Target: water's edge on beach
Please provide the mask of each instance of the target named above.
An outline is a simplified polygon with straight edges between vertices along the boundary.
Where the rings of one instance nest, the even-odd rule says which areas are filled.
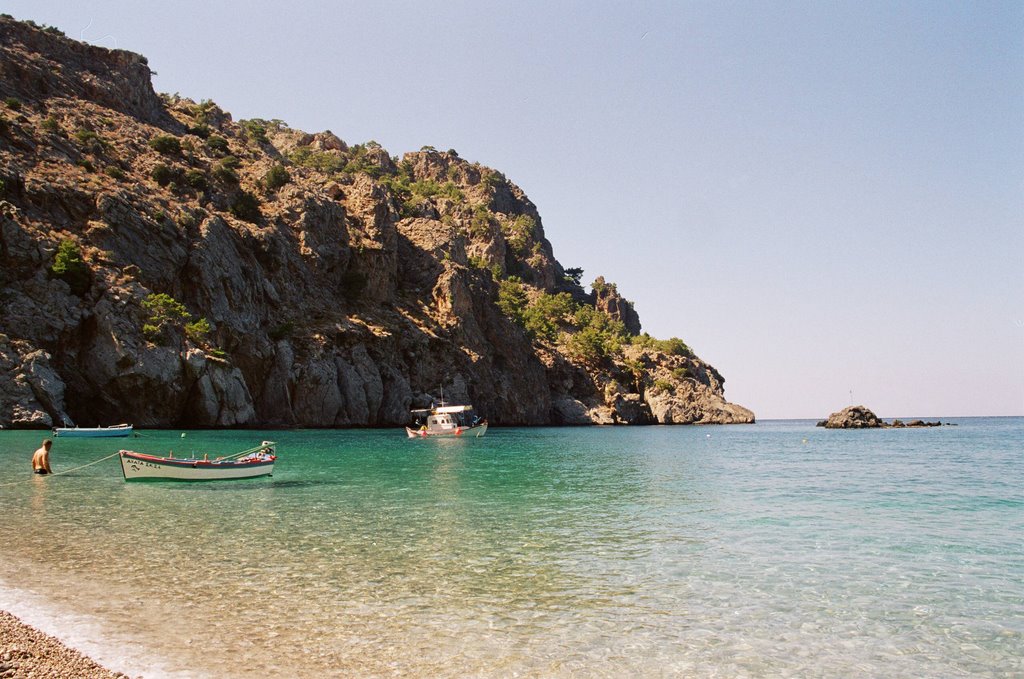
[[[0,609],[0,671],[14,670],[16,676],[88,676],[97,679],[106,679],[110,677],[122,677],[126,675],[111,670],[52,634],[27,623],[16,615]]]
[[[142,647],[128,639],[117,639],[100,621],[89,616],[60,608],[38,593],[15,588],[0,580],[0,664],[6,663],[18,668],[18,677],[45,670],[44,676],[88,676],[99,679],[110,677],[144,677],[167,676],[171,674],[163,663],[153,658],[151,653],[141,653]],[[8,652],[13,652],[10,661],[2,660]]]

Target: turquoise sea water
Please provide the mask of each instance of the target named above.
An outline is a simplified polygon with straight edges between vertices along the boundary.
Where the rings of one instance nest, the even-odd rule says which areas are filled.
[[[52,463],[57,473],[126,447],[150,453],[234,452],[268,439],[278,441],[279,461],[272,478],[198,484],[123,482],[116,458],[58,477],[32,477],[28,468],[41,433],[0,431],[0,607],[69,641],[114,669],[148,677],[373,676],[1022,677],[1024,666],[1024,418],[969,418],[952,427],[916,430],[824,431],[805,421],[775,421],[750,426],[545,429],[492,429],[482,440],[406,440],[401,431],[190,431],[146,431],[136,439],[55,440]]]

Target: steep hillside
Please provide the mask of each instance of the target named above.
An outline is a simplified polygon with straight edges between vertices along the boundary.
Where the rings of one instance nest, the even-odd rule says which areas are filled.
[[[0,322],[0,425],[45,428],[65,420],[90,425],[132,421],[138,426],[381,426],[405,423],[409,409],[435,401],[441,384],[449,401],[470,401],[494,424],[532,424],[750,422],[754,414],[723,399],[721,375],[677,339],[659,341],[642,334],[633,305],[600,277],[588,294],[580,284],[580,270],[566,270],[555,260],[535,205],[501,173],[430,148],[395,158],[374,142],[350,145],[331,132],[308,134],[279,121],[237,120],[214,104],[155,94],[145,57],[75,42],[58,32],[0,17]]]

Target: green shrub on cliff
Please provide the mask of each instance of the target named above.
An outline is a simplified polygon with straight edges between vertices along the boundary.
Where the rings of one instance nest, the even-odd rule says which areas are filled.
[[[208,124],[211,111],[217,106],[212,100],[206,99],[191,107],[191,113],[197,124]]]
[[[181,144],[178,138],[172,135],[158,135],[149,140],[149,146],[159,153],[166,155],[178,155],[181,151]]]
[[[695,377],[690,367],[678,367],[672,370],[673,376],[678,380],[682,380]]]
[[[104,170],[104,174],[116,180],[120,181],[124,181],[128,178],[126,173],[118,167],[113,165],[107,166]]]
[[[214,178],[226,184],[238,184],[239,180],[238,176],[234,169],[227,164],[221,162],[216,165],[212,171]],[[233,158],[229,156],[228,158]]]
[[[199,191],[204,191],[209,187],[209,183],[207,177],[202,171],[193,169],[186,172],[184,176],[184,182],[190,187]]]
[[[598,276],[591,285],[592,291],[597,294],[602,294],[608,291],[613,293],[617,291],[616,285],[613,283],[607,283],[603,276]]]
[[[349,149],[349,154],[348,159],[343,169],[347,173],[361,173],[366,174],[374,178],[380,178],[385,174],[383,168],[376,162],[369,157],[368,151],[380,149],[380,145],[376,142],[371,140],[365,144],[356,144]]]
[[[209,322],[204,318],[200,318],[199,320],[186,324],[184,328],[186,335],[189,339],[198,344],[202,343],[206,341],[211,330]]]
[[[252,194],[242,190],[235,198],[229,208],[230,213],[238,218],[251,223],[257,223],[262,217],[259,199]]]
[[[522,255],[526,254],[527,243],[533,238],[536,224],[533,218],[528,215],[520,215],[510,222],[505,222],[502,226],[502,231],[505,237],[507,243],[513,252]]]
[[[61,36],[65,36],[65,33],[56,27],[45,24],[41,24],[31,20],[24,20],[23,23],[36,29],[53,35]],[[4,14],[4,18],[14,18],[8,14]]]
[[[428,179],[424,179],[410,183],[409,188],[410,192],[415,196],[421,198],[430,198],[436,195],[442,191],[442,187],[435,181]]]
[[[564,269],[564,280],[576,285],[580,285],[584,269],[577,267],[573,267]]]
[[[628,335],[624,324],[591,306],[577,304],[568,293],[539,293],[531,302],[522,278],[511,276],[499,281],[496,305],[510,320],[524,328],[532,338],[554,343],[561,337],[567,352],[570,356],[586,363],[595,364],[606,357],[619,352]]]
[[[645,332],[631,339],[631,344],[635,346],[660,352],[668,355],[683,356],[692,356],[693,352],[684,341],[676,337],[665,340],[656,339]]]
[[[290,181],[291,177],[286,168],[280,164],[275,164],[265,175],[263,179],[264,185],[268,190],[273,191],[284,186]]]
[[[347,166],[347,161],[336,151],[316,151],[308,147],[298,147],[288,154],[289,160],[296,165],[313,169],[329,174],[342,171]]]
[[[519,278],[512,276],[499,282],[499,287],[497,301],[497,306],[505,315],[518,325],[524,325],[524,313],[528,303],[528,298],[523,284]]]
[[[148,340],[157,344],[166,345],[170,339],[169,334],[172,329],[184,332],[189,339],[198,344],[205,342],[212,327],[204,317],[192,322],[192,316],[184,305],[166,293],[151,293],[144,298],[140,305],[148,312],[148,317],[142,328],[144,337]]]
[[[569,336],[566,342],[566,351],[570,357],[588,364],[597,364],[607,353],[604,341],[600,333],[590,329],[585,329]]]
[[[489,171],[484,174],[481,179],[481,183],[487,188],[494,189],[506,181],[504,176],[502,173],[495,171]]]
[[[655,392],[668,393],[675,393],[676,388],[674,384],[667,380],[661,379],[656,379],[653,384],[653,389]]]
[[[570,356],[589,364],[596,364],[605,358],[620,351],[623,343],[627,340],[628,334],[623,323],[612,318],[591,306],[580,306],[574,312],[572,322],[578,329],[566,339],[566,347]]]
[[[188,321],[191,317],[185,306],[166,293],[151,293],[144,298],[140,306],[149,313],[147,321],[143,326],[143,334],[151,341],[161,338],[169,327],[176,327]]]
[[[240,120],[238,124],[247,138],[258,143],[263,144],[269,142],[266,134],[267,126],[266,121],[259,119],[250,119],[248,120]]]
[[[151,178],[161,186],[166,186],[172,182],[176,177],[176,172],[170,167],[162,163],[160,163],[155,166],[151,172]]]
[[[472,219],[471,217],[469,228],[470,233],[473,237],[482,238],[490,237],[491,233],[492,218],[493,216],[490,210],[486,206],[480,205],[474,208]]]
[[[217,153],[227,153],[229,150],[229,143],[224,137],[217,135],[210,135],[206,142],[208,148]]]
[[[106,149],[108,145],[95,131],[83,128],[77,130],[74,135],[75,140],[86,152],[96,154],[102,154]]]
[[[448,181],[440,187],[439,195],[448,199],[456,203],[461,203],[465,201],[465,197],[463,193],[453,181]]]
[[[84,295],[91,285],[91,269],[83,262],[78,245],[73,240],[62,240],[55,255],[54,262],[50,269],[50,275],[68,284],[71,289],[72,293],[80,297]]]
[[[575,310],[575,305],[569,293],[549,294],[545,293],[536,298],[523,312],[523,325],[532,337],[553,342],[557,339],[562,327],[573,314]]]

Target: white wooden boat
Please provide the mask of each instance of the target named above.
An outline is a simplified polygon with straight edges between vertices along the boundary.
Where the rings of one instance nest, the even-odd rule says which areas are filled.
[[[416,423],[411,427],[406,427],[408,438],[464,437],[462,436],[479,437],[486,433],[488,425],[486,421],[472,415],[473,407],[470,405],[444,406],[428,409],[415,410],[411,411]]]
[[[129,424],[120,424],[107,427],[96,427],[92,428],[72,427],[58,427],[53,429],[53,436],[58,437],[87,437],[91,438],[104,437],[129,437],[133,432],[133,425]]]
[[[202,459],[196,457],[176,458],[172,454],[166,457],[155,456],[121,449],[119,455],[125,481],[167,479],[171,480],[200,481],[250,478],[272,474],[276,456],[276,443],[265,440],[260,446],[230,456],[211,459],[205,454]]]

